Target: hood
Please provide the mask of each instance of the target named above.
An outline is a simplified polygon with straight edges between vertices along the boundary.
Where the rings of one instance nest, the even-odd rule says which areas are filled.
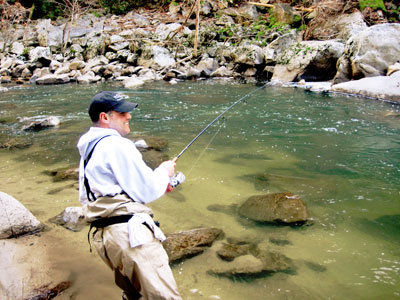
[[[113,129],[96,127],[91,127],[88,132],[81,136],[81,137],[78,142],[77,146],[81,157],[86,157],[94,146],[97,141],[104,136],[109,135],[113,135],[120,136],[120,135],[117,131]]]

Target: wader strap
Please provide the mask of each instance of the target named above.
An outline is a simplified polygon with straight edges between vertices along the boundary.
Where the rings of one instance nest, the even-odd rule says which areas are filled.
[[[90,233],[94,227],[96,229],[93,234],[95,234],[99,228],[104,228],[108,226],[120,223],[125,223],[129,221],[133,215],[122,215],[120,216],[114,216],[106,218],[103,218],[95,220],[90,223],[90,227],[88,233],[88,241],[90,248],[90,252],[92,252],[92,250],[90,240]]]
[[[96,199],[95,194],[91,191],[88,180],[85,173],[85,169],[89,161],[92,156],[94,150],[98,143],[104,138],[109,136],[111,135],[106,135],[102,137],[95,143],[95,144],[88,155],[84,161],[84,185],[86,190],[87,196],[88,201],[92,202],[97,200]],[[92,196],[92,199],[89,197]]]

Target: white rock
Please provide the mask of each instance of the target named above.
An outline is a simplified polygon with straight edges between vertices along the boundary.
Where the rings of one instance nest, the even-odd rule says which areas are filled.
[[[125,79],[123,83],[125,88],[136,88],[141,86],[144,85],[145,82],[143,80],[139,79],[136,77],[130,77],[127,79]]]
[[[134,142],[134,143],[137,148],[141,148],[146,149],[148,148],[147,142],[146,144],[145,140],[141,139],[142,140],[138,140]]]
[[[12,237],[39,230],[40,228],[40,223],[21,203],[11,196],[5,193],[0,192],[0,237],[2,239]]]
[[[24,45],[22,43],[18,42],[13,42],[11,46],[10,52],[18,55],[22,55],[24,52]]]

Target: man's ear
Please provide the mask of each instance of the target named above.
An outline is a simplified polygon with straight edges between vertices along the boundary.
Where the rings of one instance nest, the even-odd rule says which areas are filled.
[[[109,115],[107,113],[103,112],[102,111],[99,115],[99,122],[104,123],[108,123],[110,118],[109,119]]]

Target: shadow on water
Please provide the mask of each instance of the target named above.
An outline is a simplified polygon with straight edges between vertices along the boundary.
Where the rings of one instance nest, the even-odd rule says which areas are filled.
[[[246,160],[272,160],[271,158],[265,155],[260,154],[248,153],[239,153],[235,154],[227,155],[215,160],[217,162],[223,164],[235,164],[244,165],[246,164]]]
[[[358,223],[357,222],[357,227],[362,231],[374,236],[374,237],[387,240],[393,242],[400,243],[400,214],[395,215],[385,215],[372,220],[365,218],[360,219]]]

